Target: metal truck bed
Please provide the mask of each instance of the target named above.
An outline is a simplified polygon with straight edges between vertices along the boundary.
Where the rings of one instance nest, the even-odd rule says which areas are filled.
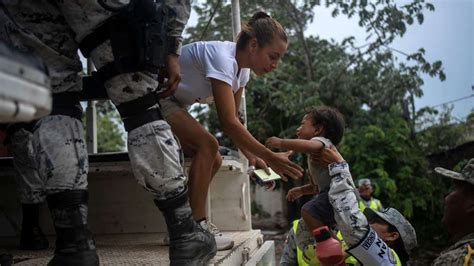
[[[134,234],[126,234],[96,235],[95,238],[101,263],[101,265],[169,265],[167,248],[160,240],[164,238],[165,233],[136,233]],[[259,260],[260,264],[269,265],[274,265],[274,256],[273,241],[266,241],[267,252],[262,252],[261,248],[263,244],[262,236],[259,230],[254,230],[250,231],[228,232],[224,234],[234,239],[236,245],[231,250],[219,251],[209,265],[255,265],[259,263],[251,261],[259,253],[266,253],[267,257],[265,261]],[[2,253],[11,253],[14,257],[15,265],[46,265],[51,258],[54,251],[53,248],[41,251],[21,251],[15,248],[18,239],[5,237],[0,239],[0,249]],[[50,242],[54,244],[54,237],[49,237]]]
[[[163,245],[166,227],[163,217],[154,204],[151,195],[137,184],[131,172],[130,164],[126,153],[90,154],[89,189],[89,225],[97,243],[99,256],[103,265],[169,265],[167,247]],[[260,230],[252,230],[251,223],[249,181],[240,161],[235,158],[224,156],[222,166],[211,184],[207,206],[211,220],[224,234],[234,238],[235,245],[233,249],[219,252],[212,262],[213,265],[275,265],[274,245],[272,241],[264,241]],[[13,253],[15,261],[26,259],[18,265],[45,265],[53,253],[53,249],[35,252],[20,251],[15,248],[19,240],[19,233],[21,221],[21,207],[16,195],[13,170],[11,158],[0,158],[0,253]],[[54,245],[54,231],[47,207],[43,205],[40,212],[40,223],[44,232],[50,236],[50,246]]]

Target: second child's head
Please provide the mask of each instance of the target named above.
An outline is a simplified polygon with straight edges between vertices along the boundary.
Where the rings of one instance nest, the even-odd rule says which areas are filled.
[[[324,106],[319,106],[311,109],[307,111],[302,120],[300,126],[297,130],[297,134],[298,138],[303,139],[310,139],[314,137],[324,137],[331,140],[334,145],[338,145],[342,139],[344,132],[345,123],[342,114],[336,109],[330,107]]]
[[[280,23],[264,12],[257,12],[252,17],[243,27],[241,32],[239,33],[237,41],[237,49],[246,52],[248,56],[250,66],[249,67],[259,76],[266,74],[276,68],[281,58],[286,51],[288,46],[288,41],[286,33]]]

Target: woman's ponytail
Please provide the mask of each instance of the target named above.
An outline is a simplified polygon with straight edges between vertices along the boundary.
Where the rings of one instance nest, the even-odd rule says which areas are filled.
[[[257,12],[251,17],[247,23],[250,26],[252,26],[258,19],[271,18],[268,14],[262,11],[259,11]]]
[[[258,11],[252,16],[247,23],[243,25],[242,29],[238,36],[237,41],[237,49],[242,50],[246,47],[251,38],[257,38],[257,42],[260,47],[264,47],[272,42],[275,37],[280,39],[285,42],[287,42],[287,36],[281,24],[266,13],[262,11]]]

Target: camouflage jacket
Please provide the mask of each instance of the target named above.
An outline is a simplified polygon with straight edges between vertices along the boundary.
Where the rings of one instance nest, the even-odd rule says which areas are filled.
[[[182,41],[183,40],[182,33],[188,21],[190,15],[191,9],[191,4],[192,0],[179,1],[173,0],[166,0],[165,3],[166,6],[169,10],[169,17],[167,23],[167,34],[169,37],[173,37],[177,38],[179,45],[177,46],[175,51],[169,51],[179,55],[181,51]]]
[[[445,265],[461,266],[462,265],[470,266],[474,266],[474,233],[472,233],[467,235],[453,245],[449,248],[441,253],[439,257],[435,259],[432,265],[436,266]]]

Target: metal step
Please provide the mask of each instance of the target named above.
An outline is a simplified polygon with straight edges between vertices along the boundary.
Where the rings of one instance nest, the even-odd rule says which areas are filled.
[[[163,240],[166,234],[160,233],[144,233],[139,234],[125,234],[103,235],[95,236],[99,256],[101,261],[101,265],[169,265],[168,254],[168,247],[164,245]],[[231,250],[219,251],[216,256],[212,261],[210,265],[242,265],[248,262],[252,262],[248,265],[253,265],[252,254],[258,254],[258,257],[264,257],[259,250],[262,245],[266,248],[274,246],[272,241],[264,243],[260,230],[223,232],[223,234],[234,239],[235,245]],[[46,265],[51,258],[54,251],[53,247],[47,250],[39,251],[23,251],[16,249],[17,238],[0,238],[0,253],[8,253],[12,254],[17,265]],[[267,252],[273,252],[273,254],[266,254],[266,257],[274,257],[274,249],[270,248]],[[50,243],[54,243],[54,237],[49,237]]]

